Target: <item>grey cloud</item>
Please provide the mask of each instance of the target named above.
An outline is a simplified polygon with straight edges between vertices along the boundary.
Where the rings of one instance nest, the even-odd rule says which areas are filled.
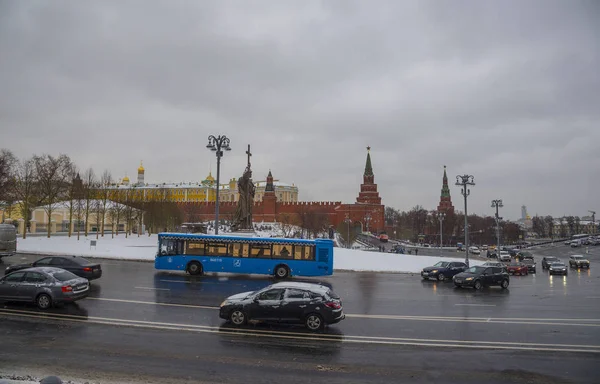
[[[508,217],[518,217],[521,204],[527,204],[532,212],[585,214],[597,201],[591,193],[599,187],[600,159],[597,146],[600,96],[598,4],[592,1],[506,1],[405,2],[369,1],[180,1],[30,2],[7,1],[0,3],[0,84],[4,84],[0,100],[0,141],[22,156],[48,151],[68,153],[84,168],[110,169],[115,176],[133,175],[140,159],[144,159],[149,181],[199,180],[216,167],[214,156],[204,148],[207,134],[228,134],[235,149],[223,159],[222,179],[239,176],[244,167],[246,144],[253,144],[255,178],[263,178],[270,168],[276,177],[299,185],[302,199],[353,201],[358,193],[367,145],[371,145],[376,177],[384,203],[404,210],[418,204],[434,209],[439,199],[442,165],[446,164],[451,175],[473,172],[479,181],[473,190],[471,208],[480,213],[488,212],[491,198],[504,198]],[[457,187],[451,187],[456,207],[462,208]],[[559,182],[567,177],[577,181],[574,186]]]

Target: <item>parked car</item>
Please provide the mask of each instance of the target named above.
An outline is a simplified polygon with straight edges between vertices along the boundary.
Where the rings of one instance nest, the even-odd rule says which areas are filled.
[[[340,297],[328,287],[320,284],[292,282],[284,282],[271,285],[261,290],[241,293],[226,298],[220,306],[220,317],[229,321],[234,325],[239,326],[243,325],[250,321],[259,321],[281,323],[298,323],[303,324],[311,331],[322,329],[325,325],[337,323],[345,318]]]
[[[496,249],[490,249],[492,250],[488,250],[486,253],[487,258],[497,258],[497,253]]]
[[[550,275],[557,274],[562,274],[567,275],[568,271],[567,267],[564,263],[559,261],[560,262],[552,262],[549,267],[549,273]]]
[[[481,250],[486,251],[488,250],[488,245],[482,245]]]
[[[580,255],[571,255],[569,259],[569,266],[572,268],[590,268],[590,263],[588,259],[584,258],[584,256]]]
[[[444,281],[445,279],[450,278],[459,273],[467,269],[467,265],[463,262],[452,262],[440,261],[432,266],[424,268],[421,273],[422,279],[436,279],[440,281]]]
[[[573,241],[570,243],[570,247],[573,248],[580,247],[581,245],[581,241],[579,240],[575,240],[577,241]]]
[[[570,242],[572,241],[568,240],[564,242],[564,245],[569,245],[572,243]]]
[[[483,264],[482,265],[482,266],[489,267],[499,267],[504,269],[505,271],[507,268],[507,267],[505,263],[499,262],[487,262]]]
[[[64,269],[78,276],[90,280],[99,279],[102,275],[101,265],[97,263],[93,263],[82,257],[77,256],[65,257],[54,256],[52,257],[46,257],[29,264],[12,265],[6,268],[5,273],[6,274],[32,267],[52,267]]]
[[[502,262],[510,262],[511,260],[511,256],[509,252],[507,251],[500,251],[500,255],[499,260]]]
[[[547,256],[542,259],[542,268],[544,269],[548,269],[551,263],[556,262],[561,262],[559,261],[561,260],[556,257],[551,256]]]
[[[469,247],[469,251],[470,253],[475,255],[479,255],[481,252],[478,247],[474,246],[470,246],[472,247]]]
[[[527,267],[528,274],[529,273],[536,273],[536,264],[534,260],[532,259],[524,259],[523,262]]]
[[[0,300],[7,301],[19,301],[35,303],[40,309],[47,309],[57,304],[80,300],[88,296],[89,288],[89,283],[87,279],[79,277],[70,272],[59,268],[45,267],[34,267],[25,269],[10,273],[0,279]]]
[[[508,288],[510,280],[509,275],[502,267],[494,267],[474,266],[454,276],[453,281],[456,287],[472,287],[478,290],[485,286],[499,285],[504,289]]]
[[[527,265],[521,262],[514,261],[509,264],[507,268],[507,271],[509,274],[526,275],[528,274],[528,269]]]

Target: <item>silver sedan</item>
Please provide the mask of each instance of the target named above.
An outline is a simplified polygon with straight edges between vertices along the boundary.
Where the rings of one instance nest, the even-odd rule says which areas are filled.
[[[87,279],[79,277],[70,272],[59,268],[45,267],[35,267],[17,271],[9,274],[0,279],[0,300],[7,301],[14,301],[33,302],[41,309],[47,309],[56,304],[68,302],[73,302],[84,298],[88,296],[89,288],[89,283]]]

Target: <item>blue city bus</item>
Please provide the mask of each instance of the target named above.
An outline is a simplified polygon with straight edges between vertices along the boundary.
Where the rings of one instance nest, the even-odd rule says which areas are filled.
[[[317,239],[313,240],[301,239],[247,237],[236,236],[174,233],[158,233],[158,251],[155,257],[155,269],[161,270],[184,271],[192,275],[197,275],[207,272],[220,272],[227,273],[272,275],[280,279],[292,276],[322,276],[333,275],[333,241],[329,239]]]

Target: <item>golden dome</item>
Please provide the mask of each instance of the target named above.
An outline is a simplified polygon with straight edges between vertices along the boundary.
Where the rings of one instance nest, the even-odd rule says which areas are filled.
[[[122,180],[123,183],[128,182],[131,180],[127,177],[129,176],[125,176]]]
[[[207,181],[214,182],[215,180],[210,171],[209,174],[206,178],[205,181]]]
[[[145,170],[143,166],[142,160],[140,163],[140,167],[138,169],[138,173],[143,173]]]

